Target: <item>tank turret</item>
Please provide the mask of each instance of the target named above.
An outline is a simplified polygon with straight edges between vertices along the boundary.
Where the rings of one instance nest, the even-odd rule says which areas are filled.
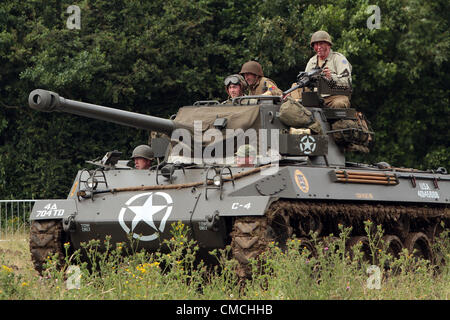
[[[61,97],[56,93],[41,89],[36,89],[29,94],[29,106],[34,109],[45,112],[58,111],[115,123],[122,125],[158,132],[172,137],[173,142],[182,139],[185,146],[187,140],[184,134],[171,135],[178,129],[186,129],[181,132],[189,134],[191,139],[187,149],[192,159],[195,153],[200,154],[202,159],[224,157],[228,155],[233,155],[242,144],[254,143],[260,155],[269,149],[274,150],[281,155],[283,159],[300,159],[318,165],[345,165],[344,152],[326,135],[330,128],[329,122],[338,119],[353,119],[355,115],[355,109],[331,109],[315,107],[310,107],[311,116],[320,127],[321,134],[314,133],[309,131],[299,132],[294,131],[280,120],[279,113],[282,100],[280,96],[252,96],[236,98],[232,104],[221,104],[217,102],[205,101],[180,108],[174,120],[166,119],[98,105],[71,100]],[[200,153],[193,149],[199,145]],[[247,102],[253,100],[253,105]]]

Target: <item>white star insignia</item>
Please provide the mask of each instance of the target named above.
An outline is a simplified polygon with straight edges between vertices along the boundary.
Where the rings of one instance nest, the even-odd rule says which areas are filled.
[[[151,241],[157,239],[159,236],[159,232],[164,232],[166,223],[171,213],[173,202],[171,197],[168,193],[162,192],[137,194],[129,199],[125,204],[126,206],[122,207],[119,214],[118,219],[120,225],[126,233],[133,232],[133,237],[141,240],[142,241]],[[134,233],[134,230],[141,221],[145,222],[148,225],[154,230],[154,232],[146,235],[142,235]],[[125,222],[125,214],[128,209],[134,213],[134,217],[131,222],[131,230]],[[165,200],[166,205],[154,205],[153,203],[154,195],[161,197]],[[147,197],[143,205],[137,206],[130,205],[140,197]],[[159,216],[156,220],[159,222],[159,228],[155,226],[154,216],[162,211],[166,211],[161,219]]]
[[[306,154],[308,154],[313,153],[316,147],[316,143],[314,138],[310,136],[305,136],[301,138],[300,143],[300,149]]]
[[[153,216],[159,212],[167,207],[167,205],[153,205],[153,194],[151,194],[142,206],[129,206],[129,208],[136,214],[132,221],[131,231],[133,231],[138,223],[142,220],[154,229],[157,230],[153,220]]]

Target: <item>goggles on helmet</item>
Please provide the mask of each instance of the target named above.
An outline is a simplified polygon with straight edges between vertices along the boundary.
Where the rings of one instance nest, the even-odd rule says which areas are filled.
[[[228,76],[224,81],[225,86],[228,87],[228,85],[233,84],[241,84],[241,81],[240,80],[237,76],[233,75],[232,76]]]

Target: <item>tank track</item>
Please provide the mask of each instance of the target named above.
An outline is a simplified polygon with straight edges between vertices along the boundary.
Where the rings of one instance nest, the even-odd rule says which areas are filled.
[[[257,257],[267,249],[269,243],[273,241],[282,246],[291,236],[302,240],[311,253],[314,249],[310,240],[310,232],[317,232],[319,238],[340,233],[339,224],[346,227],[353,226],[347,246],[351,247],[354,243],[363,242],[363,247],[369,244],[364,227],[364,221],[370,220],[376,225],[382,225],[384,232],[384,240],[389,252],[395,255],[400,253],[403,248],[407,248],[411,252],[416,251],[416,255],[421,256],[433,262],[431,244],[442,229],[439,222],[444,221],[446,229],[450,224],[450,208],[445,206],[401,205],[378,203],[362,203],[288,200],[279,200],[272,203],[264,216],[256,216],[236,217],[231,234],[231,245],[233,256],[238,262],[237,274],[241,278],[249,278],[251,274],[249,259]]]
[[[30,249],[32,261],[35,269],[42,275],[44,265],[48,257],[58,253],[58,262],[59,266],[63,265],[65,253],[63,248],[64,234],[61,220],[36,220],[32,222],[30,230]]]

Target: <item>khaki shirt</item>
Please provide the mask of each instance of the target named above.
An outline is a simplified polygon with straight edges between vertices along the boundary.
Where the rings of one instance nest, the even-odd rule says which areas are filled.
[[[311,58],[307,64],[305,71],[307,72],[311,71],[314,67],[328,67],[331,72],[332,81],[332,85],[335,85],[348,88],[351,84],[351,75],[352,67],[344,55],[340,54],[342,53],[335,52],[330,49],[330,53],[321,66],[318,66],[319,61],[317,54]]]
[[[249,86],[249,95],[260,95],[264,94],[269,95],[282,95],[282,91],[279,89],[274,81],[270,79],[265,77],[261,77],[257,83],[253,86]]]

